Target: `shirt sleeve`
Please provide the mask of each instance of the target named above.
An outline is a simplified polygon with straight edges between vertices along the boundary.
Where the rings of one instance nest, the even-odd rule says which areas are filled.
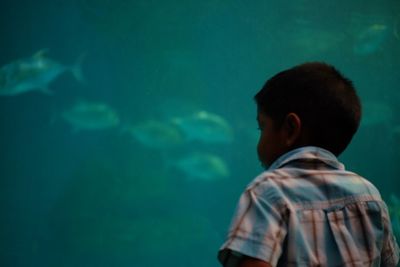
[[[274,266],[275,266],[282,252],[282,246],[287,232],[286,209],[276,203],[279,203],[273,199],[273,191],[267,194],[257,195],[255,191],[251,189],[247,189],[242,195],[237,206],[236,212],[231,225],[227,240],[220,249],[218,256],[220,262],[225,266],[236,266],[241,256],[246,256],[251,257],[265,261]]]

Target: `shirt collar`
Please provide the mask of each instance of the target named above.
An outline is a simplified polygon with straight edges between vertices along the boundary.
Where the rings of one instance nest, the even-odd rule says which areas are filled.
[[[307,146],[292,150],[286,153],[281,156],[271,164],[267,171],[269,171],[280,168],[291,161],[299,159],[316,159],[323,162],[328,165],[336,169],[343,170],[345,169],[343,164],[339,162],[335,155],[329,151],[319,147],[311,146]]]

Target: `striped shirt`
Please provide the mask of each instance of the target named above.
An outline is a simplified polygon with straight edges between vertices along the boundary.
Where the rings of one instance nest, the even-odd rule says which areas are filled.
[[[219,251],[218,258],[224,266],[235,266],[242,256],[247,256],[263,260],[274,266],[396,266],[399,259],[399,249],[392,231],[388,210],[375,186],[367,180],[352,172],[347,171],[334,155],[328,151],[317,147],[303,147],[291,151],[278,158],[269,168],[250,183],[240,198],[227,239]]]

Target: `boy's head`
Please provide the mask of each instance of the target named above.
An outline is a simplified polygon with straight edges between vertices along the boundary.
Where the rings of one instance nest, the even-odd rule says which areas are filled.
[[[272,77],[255,96],[258,110],[257,118],[261,129],[261,134],[258,146],[259,157],[263,164],[269,165],[282,154],[292,149],[307,145],[321,147],[330,151],[337,156],[342,153],[349,143],[358,128],[361,116],[361,105],[351,81],[343,76],[334,67],[324,63],[313,62],[303,64],[281,72]]]

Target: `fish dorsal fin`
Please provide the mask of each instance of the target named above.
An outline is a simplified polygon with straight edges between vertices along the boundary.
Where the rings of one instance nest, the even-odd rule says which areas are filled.
[[[44,48],[46,49],[42,49],[36,52],[33,56],[33,58],[44,58],[47,54],[49,50],[50,49]]]

